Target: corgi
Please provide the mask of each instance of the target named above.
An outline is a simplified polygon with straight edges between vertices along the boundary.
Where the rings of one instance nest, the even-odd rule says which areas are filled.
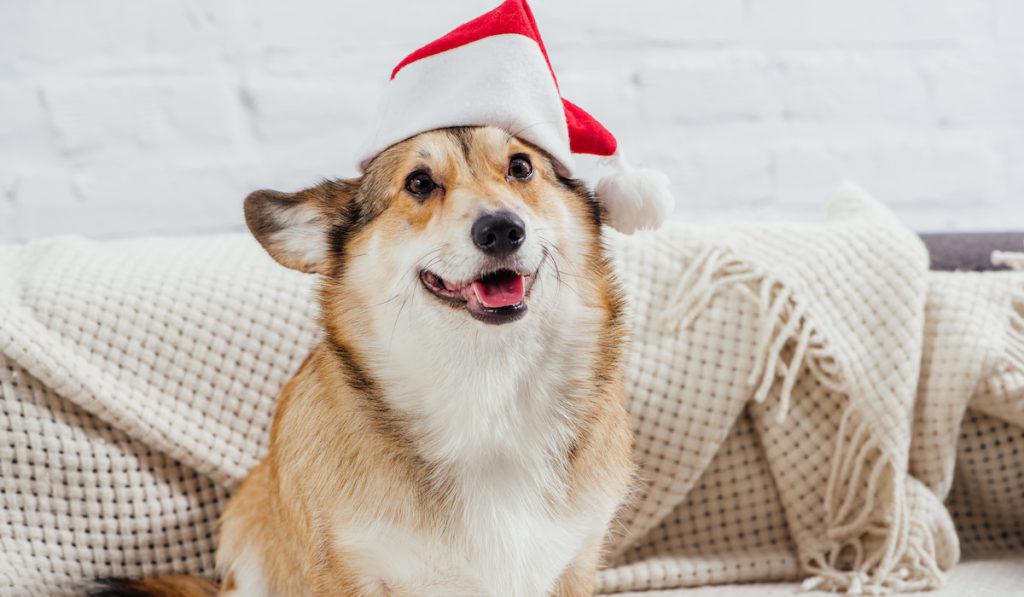
[[[418,134],[376,155],[360,179],[328,181],[294,194],[257,190],[244,201],[247,226],[269,255],[286,267],[319,275],[322,339],[281,393],[270,434],[269,451],[238,488],[221,519],[217,563],[222,585],[197,586],[194,577],[160,577],[126,584],[139,595],[309,596],[589,596],[611,522],[629,492],[633,477],[631,425],[624,406],[623,361],[627,336],[622,297],[602,240],[603,210],[581,181],[561,176],[547,153],[498,127],[445,128]]]

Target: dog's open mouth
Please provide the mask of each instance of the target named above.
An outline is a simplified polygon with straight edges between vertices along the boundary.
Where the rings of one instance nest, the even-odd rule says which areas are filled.
[[[468,282],[456,283],[445,280],[433,272],[423,270],[420,275],[421,282],[433,294],[440,299],[454,306],[464,307],[475,318],[486,323],[499,324],[512,322],[522,317],[527,311],[526,298],[534,280],[535,274],[523,274],[507,269],[500,269]]]

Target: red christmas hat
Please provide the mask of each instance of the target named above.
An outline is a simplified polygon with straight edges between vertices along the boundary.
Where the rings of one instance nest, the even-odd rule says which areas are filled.
[[[548,152],[562,175],[573,176],[573,153],[610,157],[618,173],[600,180],[595,193],[605,209],[607,222],[623,232],[659,226],[672,209],[673,200],[667,189],[668,179],[660,172],[630,168],[620,154],[615,137],[588,112],[561,97],[558,83],[527,0],[506,0],[497,8],[465,24],[410,54],[394,68],[382,103],[375,134],[360,158],[360,168],[365,168],[373,158],[388,147],[424,131],[456,126],[489,125],[503,128]]]

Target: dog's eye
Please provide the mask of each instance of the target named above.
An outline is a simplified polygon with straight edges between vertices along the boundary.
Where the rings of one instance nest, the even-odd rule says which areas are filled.
[[[513,156],[510,160],[508,168],[508,175],[519,180],[528,180],[531,176],[533,172],[533,168],[528,156],[524,154],[518,154]]]
[[[405,190],[419,198],[423,198],[435,191],[436,185],[428,173],[421,171],[416,171],[409,175],[405,183]]]

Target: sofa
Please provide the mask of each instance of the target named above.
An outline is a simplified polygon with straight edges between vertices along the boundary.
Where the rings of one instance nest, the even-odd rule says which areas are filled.
[[[892,524],[893,511],[909,521],[889,551],[907,550],[883,578],[870,561],[855,575],[840,548],[848,540],[870,551],[876,540],[830,535],[829,524],[807,515],[787,476],[804,458],[785,453],[810,441],[792,439],[795,431],[819,419],[835,426],[826,438],[852,440],[826,408],[842,391],[817,387],[834,372],[813,369],[842,361],[843,337],[828,337],[828,309],[801,305],[799,297],[831,292],[827,284],[804,283],[818,276],[846,282],[865,272],[905,272],[891,291],[866,294],[857,323],[879,312],[893,320],[893,334],[917,363],[893,362],[891,376],[902,375],[906,422],[917,426],[924,389],[938,382],[947,395],[966,373],[949,380],[937,367],[947,343],[970,337],[979,351],[1000,351],[985,334],[953,336],[927,322],[951,309],[948,321],[987,304],[974,297],[1024,289],[1024,274],[993,265],[992,251],[1022,252],[1024,234],[924,234],[920,241],[881,207],[855,193],[830,207],[830,219],[820,227],[686,226],[635,239],[615,236],[609,241],[638,319],[629,385],[644,487],[618,524],[623,534],[597,584],[606,594],[723,596],[788,595],[806,589],[858,592],[936,588],[934,595],[1024,595],[1024,427],[1007,403],[996,409],[992,391],[1024,404],[1017,370],[977,371],[990,393],[963,395],[953,422],[894,449],[911,468],[867,492],[870,501],[905,482],[894,502],[871,502],[862,509],[869,530]],[[212,575],[217,518],[235,486],[264,450],[275,396],[316,340],[315,280],[277,267],[245,236],[98,242],[65,237],[0,249],[0,398],[4,439],[0,441],[0,594],[80,594],[92,578],[174,571]],[[777,347],[778,363],[759,363],[756,383],[713,386],[723,358],[745,375],[759,357],[745,351],[762,340]],[[992,487],[970,475],[975,463],[981,472],[1002,475]],[[862,491],[858,470],[848,472],[849,492]],[[779,260],[793,260],[793,270],[771,275]],[[919,319],[892,315],[916,303]],[[952,461],[921,459],[935,450],[948,452]],[[867,324],[869,341],[884,341],[876,326]],[[813,486],[806,510],[821,508]],[[877,421],[866,421],[860,434],[869,437]],[[815,563],[818,548],[834,560]],[[1003,327],[1002,311],[986,320]],[[940,412],[954,400],[933,400]],[[938,287],[953,289],[934,301]],[[674,391],[676,374],[687,382]],[[1012,255],[999,263],[1024,263]]]

